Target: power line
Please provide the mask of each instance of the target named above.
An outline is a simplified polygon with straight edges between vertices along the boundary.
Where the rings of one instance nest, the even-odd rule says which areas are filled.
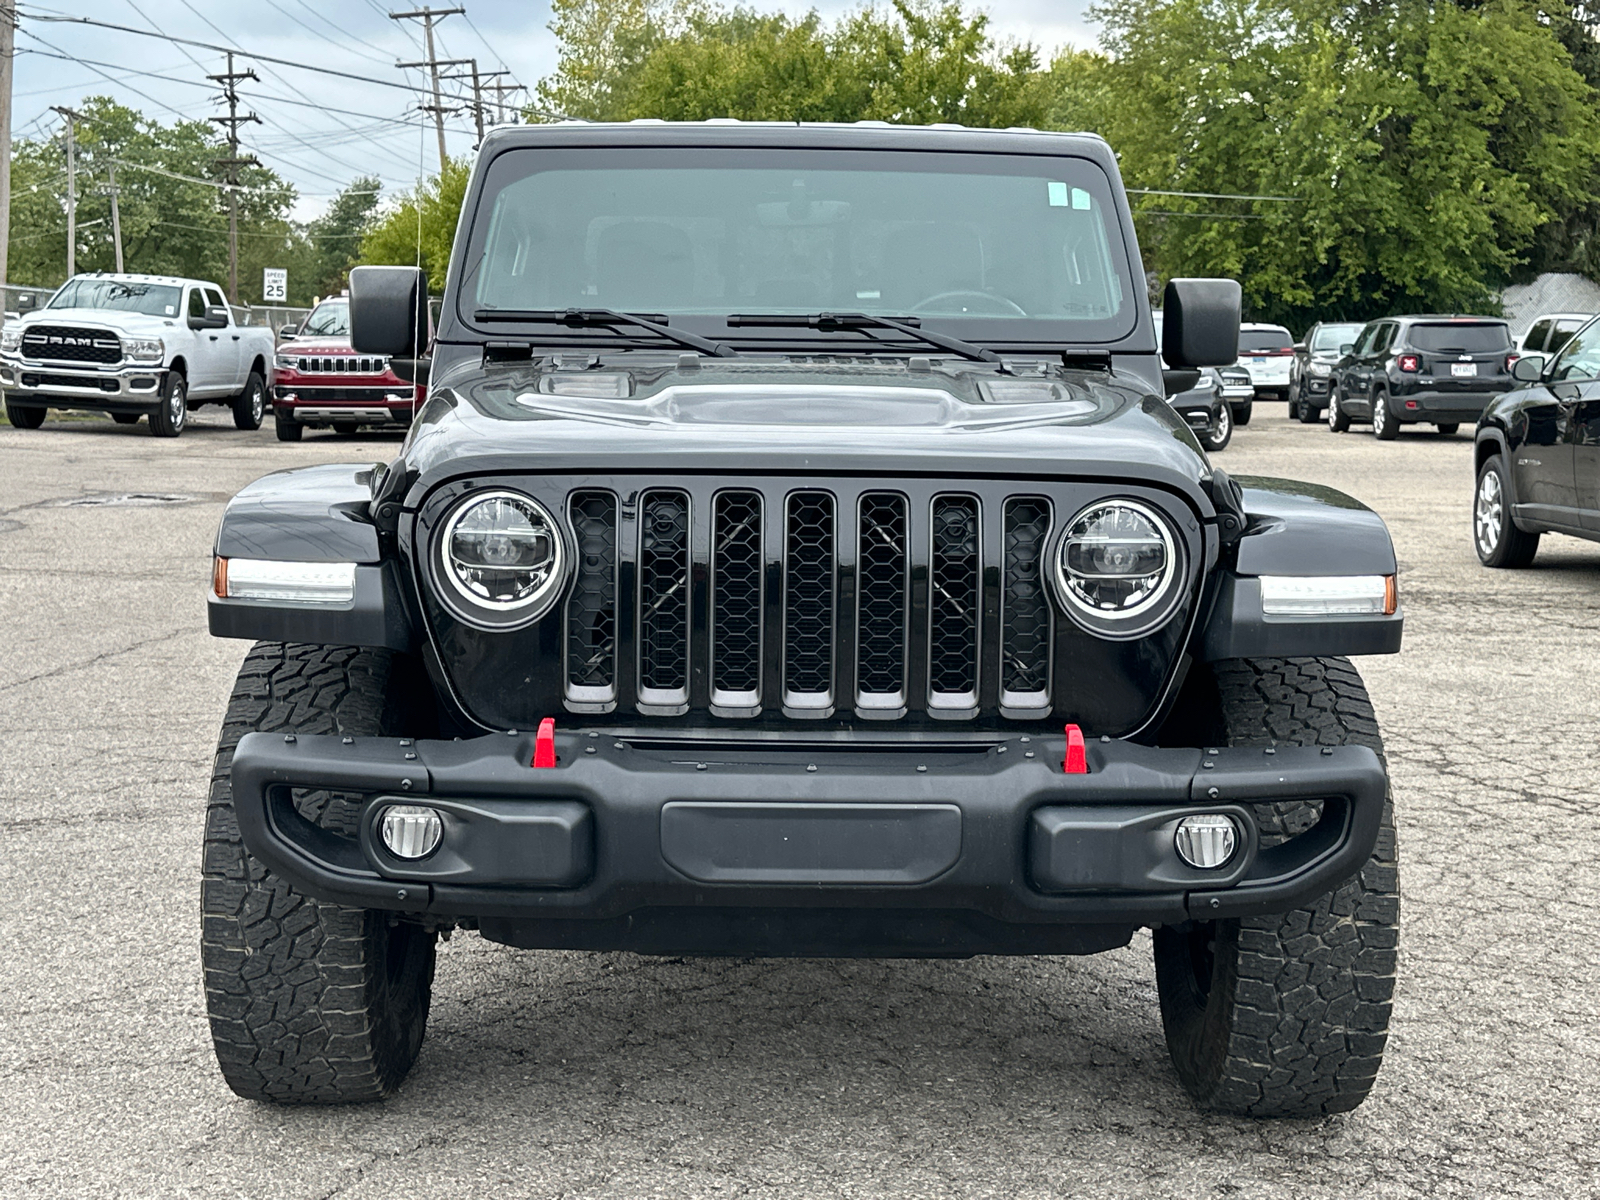
[[[1303,202],[1303,198],[1265,195],[1247,195],[1131,188],[1125,188],[1128,193],[1133,194],[1191,198],[1224,199],[1247,201]]]

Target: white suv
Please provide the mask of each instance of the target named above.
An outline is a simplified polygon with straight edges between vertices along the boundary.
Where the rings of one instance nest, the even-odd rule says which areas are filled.
[[[1294,339],[1285,327],[1273,324],[1245,323],[1240,326],[1238,365],[1249,374],[1256,398],[1282,400],[1287,398],[1294,355]]]

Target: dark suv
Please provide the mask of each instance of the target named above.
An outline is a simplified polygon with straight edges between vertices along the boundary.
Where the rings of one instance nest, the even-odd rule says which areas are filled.
[[[1316,1116],[1359,1105],[1380,1069],[1395,976],[1398,902],[1394,821],[1377,722],[1350,655],[1399,650],[1394,548],[1378,515],[1328,488],[1260,477],[1237,483],[1215,467],[1165,397],[1237,355],[1240,289],[1232,280],[1169,281],[1159,343],[1116,157],[1093,135],[907,127],[652,123],[504,127],[487,134],[467,192],[432,353],[428,396],[394,462],[315,465],[265,476],[230,501],[218,535],[209,616],[214,634],[252,639],[222,728],[205,835],[202,964],[217,1058],[229,1085],[246,1097],[301,1104],[379,1099],[400,1085],[425,1035],[437,937],[460,929],[512,947],[679,955],[935,957],[1095,953],[1151,928],[1162,1019],[1177,1076],[1202,1106],[1238,1114]],[[359,267],[350,278],[353,349],[418,377],[426,278],[410,267]]]
[[[1444,435],[1454,434],[1462,423],[1475,423],[1489,402],[1515,386],[1511,372],[1517,357],[1506,321],[1485,317],[1412,315],[1372,320],[1334,366],[1327,421],[1332,432],[1345,432],[1352,422],[1370,422],[1378,440],[1393,440],[1402,424],[1431,423]]]

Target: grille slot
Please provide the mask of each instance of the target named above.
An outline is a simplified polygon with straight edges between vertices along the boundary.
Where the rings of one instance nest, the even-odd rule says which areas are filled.
[[[721,716],[754,716],[759,712],[764,598],[762,539],[763,502],[759,492],[740,490],[719,492],[713,500],[711,551],[711,703]]]
[[[978,704],[978,674],[981,598],[981,571],[979,505],[975,496],[941,495],[933,499],[929,588],[929,708],[935,715],[966,716],[976,711]]]
[[[836,565],[834,496],[827,492],[805,491],[791,493],[786,501],[785,526],[783,704],[787,715],[825,717],[833,711]]]
[[[679,715],[688,708],[690,554],[690,504],[688,494],[677,489],[645,492],[640,509],[640,544],[638,561],[639,667],[638,705],[640,710],[654,715]]]
[[[21,341],[23,358],[37,361],[70,362],[102,364],[119,363],[122,358],[121,340],[108,331],[69,326],[33,325],[24,330]]]
[[[577,563],[572,592],[567,603],[566,640],[566,695],[578,711],[610,711],[617,699],[617,503],[614,494],[604,491],[574,492],[569,503],[569,519],[576,543]]]
[[[856,708],[865,715],[898,716],[905,712],[907,695],[906,672],[909,547],[906,498],[896,493],[864,493],[859,500],[858,520]]]
[[[1004,506],[1004,554],[1001,605],[1001,711],[1008,715],[1042,715],[1049,712],[1053,620],[1051,603],[1043,584],[1041,561],[1051,525],[1051,504],[1044,497],[1010,497]]]

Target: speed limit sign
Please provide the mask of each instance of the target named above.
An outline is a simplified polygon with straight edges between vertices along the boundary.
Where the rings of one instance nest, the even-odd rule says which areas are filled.
[[[263,300],[269,302],[285,302],[287,298],[287,270],[279,268],[265,268],[263,272]]]

